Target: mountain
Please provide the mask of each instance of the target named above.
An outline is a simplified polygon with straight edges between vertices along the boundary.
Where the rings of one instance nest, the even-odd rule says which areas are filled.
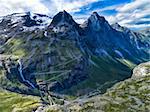
[[[95,12],[81,25],[76,23],[71,15],[65,11],[62,11],[55,15],[53,19],[48,16],[39,14],[25,13],[19,13],[13,14],[3,17],[0,23],[0,87],[7,90],[14,92],[25,94],[40,96],[44,102],[49,103],[48,98],[49,95],[52,95],[53,97],[69,99],[68,97],[76,97],[84,95],[93,92],[99,94],[105,93],[107,89],[114,85],[116,83],[131,77],[131,73],[133,68],[139,63],[149,61],[150,57],[149,47],[150,45],[149,36],[148,38],[147,34],[132,31],[117,24],[111,26],[108,22],[104,17],[100,16]]]
[[[143,51],[144,50],[149,53],[150,52],[149,49],[145,49],[147,48],[144,46],[148,46],[146,47],[149,48],[150,46],[149,45],[150,41],[148,29],[144,29],[143,31],[136,32],[129,29],[125,27],[120,26],[118,23],[116,23],[111,26],[118,31],[123,32],[126,36],[130,42],[132,44],[136,47],[138,48],[136,49],[139,49]]]
[[[12,82],[13,82],[11,86],[9,86],[2,81],[1,82],[3,87],[12,91],[16,89],[24,93],[24,91],[27,93],[32,94],[32,90],[36,88],[41,89],[44,91],[46,85],[46,88],[48,84],[48,89],[56,91],[61,91],[70,87],[77,84],[79,82],[84,80],[87,76],[87,72],[88,62],[86,57],[85,57],[77,46],[77,41],[74,39],[69,39],[61,34],[64,32],[60,33],[57,33],[50,29],[49,27],[41,29],[38,29],[39,26],[35,25],[38,27],[36,29],[26,30],[15,32],[11,31],[14,29],[8,29],[11,33],[8,33],[3,30],[1,30],[2,40],[5,39],[1,46],[1,50],[2,64],[4,69],[2,70],[6,71],[6,79],[8,79]],[[25,86],[29,87],[30,91],[24,87]],[[41,82],[42,83],[43,87],[39,87]],[[23,87],[18,87],[20,83]],[[33,26],[28,27],[32,29]],[[4,26],[7,29],[7,25]],[[20,26],[24,28],[24,25]],[[3,21],[0,23],[3,24]],[[21,21],[20,25],[23,22]],[[51,22],[55,21],[55,19]]]
[[[140,62],[139,57],[142,54],[143,57],[147,58],[150,55],[143,51],[141,46],[146,47],[143,45],[147,45],[147,47],[149,47],[149,43],[148,42],[145,44],[141,39],[139,39],[141,35],[139,35],[133,39],[132,38],[129,33],[125,33],[126,31],[125,29],[123,32],[119,31],[116,29],[111,27],[104,17],[99,16],[96,12],[94,12],[85,23],[84,28],[85,32],[85,36],[89,48],[92,52],[93,53],[97,55],[101,55],[104,51],[106,55],[107,54],[114,54],[114,57],[119,57],[132,60],[133,61],[138,63]],[[141,60],[145,60],[143,59],[141,58]],[[132,36],[134,35],[132,34],[131,34]],[[139,49],[141,50],[138,50]]]
[[[51,22],[51,17],[50,17],[46,15],[34,13],[28,12],[24,13],[16,13],[5,16],[0,18],[0,30],[4,30],[4,32],[8,32],[6,33],[12,32],[13,29],[15,33],[20,32],[18,31],[31,30],[37,28],[43,28],[49,25],[49,22]]]
[[[44,28],[49,25],[49,22],[51,22],[52,18],[46,15],[34,13],[27,12],[25,13],[16,13],[12,14],[2,17],[0,17],[0,32],[1,36],[0,41],[0,45],[4,44],[10,37],[12,37],[17,34],[21,32],[23,32],[27,30],[28,32],[28,30],[32,31],[37,29],[41,29]]]
[[[145,35],[149,36],[150,32],[150,28],[145,28],[147,29],[144,29],[140,31],[139,32]]]
[[[59,35],[60,37],[65,38],[63,37],[75,40],[79,41],[77,40],[79,40],[78,38],[81,28],[80,29],[79,24],[76,23],[73,19],[71,15],[65,11],[61,12],[60,12],[54,16],[52,21],[48,27],[48,29],[53,31]]]

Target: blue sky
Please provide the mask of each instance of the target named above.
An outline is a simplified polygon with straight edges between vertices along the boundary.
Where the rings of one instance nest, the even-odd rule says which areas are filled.
[[[30,11],[32,12],[46,14],[53,17],[54,15],[60,11],[65,10],[70,13],[73,17],[78,23],[82,23],[89,17],[92,12],[97,11],[100,15],[104,16],[108,20],[110,24],[117,22],[121,25],[124,26],[135,29],[136,28],[140,29],[145,28],[150,28],[150,0],[0,0],[0,16],[2,16],[13,13],[20,12],[25,12]]]

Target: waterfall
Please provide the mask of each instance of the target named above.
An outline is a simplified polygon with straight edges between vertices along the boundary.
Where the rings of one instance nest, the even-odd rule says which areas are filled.
[[[19,66],[18,70],[20,74],[20,76],[23,81],[24,82],[28,83],[32,88],[36,88],[35,87],[30,81],[25,79],[23,74],[22,67],[23,69],[21,59],[19,59],[18,62]]]

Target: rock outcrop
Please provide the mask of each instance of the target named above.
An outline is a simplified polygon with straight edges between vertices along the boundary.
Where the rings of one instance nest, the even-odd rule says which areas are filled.
[[[137,78],[144,77],[150,75],[150,62],[145,62],[147,63],[143,63],[138,66],[134,68],[132,78]]]

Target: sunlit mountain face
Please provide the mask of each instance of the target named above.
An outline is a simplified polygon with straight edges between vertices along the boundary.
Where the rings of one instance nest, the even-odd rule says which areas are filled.
[[[0,9],[0,92],[0,99],[3,103],[0,103],[0,109],[3,112],[19,111],[28,112],[43,112],[54,111],[71,112],[69,111],[77,112],[84,111],[82,112],[92,111],[97,112],[102,111],[106,112],[125,111],[125,108],[129,111],[133,110],[146,112],[150,111],[149,107],[150,103],[148,94],[150,93],[148,82],[150,79],[149,75],[150,71],[149,60],[150,62],[150,41],[149,10],[150,4],[149,0],[124,0],[120,1],[104,0],[55,0],[15,0],[17,1],[1,0],[0,4],[2,11]],[[119,104],[124,104],[125,102],[126,108],[123,107]],[[120,102],[119,98],[124,102]],[[146,88],[143,93],[143,88]],[[99,101],[102,101],[99,106]],[[12,105],[14,101],[16,104]],[[109,102],[113,99],[112,103]]]

